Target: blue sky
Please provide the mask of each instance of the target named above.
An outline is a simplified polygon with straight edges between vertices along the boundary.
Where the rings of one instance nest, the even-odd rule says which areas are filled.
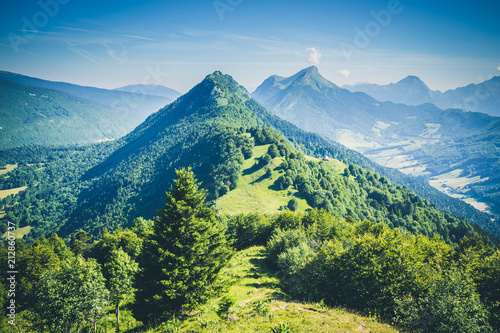
[[[339,85],[361,82],[388,83],[397,81],[409,75],[418,75],[433,89],[445,90],[483,81],[500,74],[500,3],[496,1],[423,1],[416,0],[364,1],[313,0],[305,1],[218,0],[151,1],[65,0],[3,1],[0,16],[0,69],[51,80],[108,88],[140,83],[161,84],[185,92],[216,69],[229,74],[251,91],[270,75],[288,76],[314,63],[326,78]]]

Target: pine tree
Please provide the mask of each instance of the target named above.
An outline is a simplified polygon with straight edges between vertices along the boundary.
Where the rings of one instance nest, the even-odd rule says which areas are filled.
[[[154,232],[143,254],[143,270],[138,290],[136,315],[143,321],[150,322],[154,319],[165,319],[174,314],[184,312],[203,302],[214,283],[220,270],[225,266],[232,254],[231,248],[226,238],[225,231],[216,218],[215,212],[205,201],[207,194],[204,190],[199,189],[191,169],[176,170],[177,177],[167,196],[167,202],[164,208],[159,211],[154,226]]]
[[[86,255],[91,245],[90,240],[91,242],[91,239],[85,231],[80,229],[76,234],[73,240],[71,241],[70,246],[71,249],[75,255],[82,255],[82,256]]]

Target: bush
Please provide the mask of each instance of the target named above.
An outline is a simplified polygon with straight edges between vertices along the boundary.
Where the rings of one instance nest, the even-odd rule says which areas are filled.
[[[266,244],[271,236],[272,232],[271,222],[262,215],[254,213],[242,214],[230,217],[227,223],[227,231],[228,233],[234,241],[234,246],[239,250],[245,249],[251,246],[262,245]]]
[[[300,227],[301,225],[301,218],[300,214],[293,212],[289,210],[285,210],[276,216],[275,220],[273,222],[274,228],[278,228],[284,230],[295,229]]]
[[[301,242],[296,246],[288,249],[278,255],[277,264],[278,268],[282,274],[286,276],[290,276],[296,274],[304,268],[309,261],[311,261],[315,254],[307,242]]]
[[[268,167],[267,166],[265,174],[265,178],[272,178],[272,170]]]
[[[287,207],[288,209],[293,212],[297,211],[299,207],[299,203],[298,203],[297,199],[293,198],[288,202]]]
[[[231,308],[232,307],[234,306],[236,302],[235,302],[234,298],[229,295],[226,295],[219,301],[217,313],[220,318],[226,320],[228,319]]]
[[[284,323],[280,323],[275,326],[276,327],[271,328],[270,332],[273,333],[290,333],[294,332],[294,331],[290,325],[286,322]]]
[[[446,272],[432,281],[425,292],[420,296],[409,295],[405,297],[396,298],[395,319],[398,324],[406,330],[412,331],[433,332],[458,332],[468,333],[481,332],[487,332],[492,331],[487,322],[487,313],[479,299],[479,295],[475,292],[475,288],[471,278],[457,271]]]
[[[279,255],[290,249],[295,247],[302,243],[307,243],[307,238],[305,232],[301,229],[296,229],[284,231],[277,229],[271,238],[267,245],[267,251],[268,255],[267,257],[271,264],[276,266]]]
[[[259,165],[264,166],[269,164],[272,160],[271,156],[270,155],[266,153],[267,154],[265,154],[261,157],[259,161]]]

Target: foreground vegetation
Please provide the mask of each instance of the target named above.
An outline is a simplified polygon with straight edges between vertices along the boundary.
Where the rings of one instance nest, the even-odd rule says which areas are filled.
[[[164,332],[170,328],[179,332],[287,332],[286,329],[291,332],[367,332],[371,331],[382,332],[396,332],[395,328],[390,328],[388,324],[379,323],[375,316],[368,317],[359,315],[340,308],[331,308],[320,302],[316,303],[299,302],[290,297],[282,289],[282,284],[275,274],[267,265],[265,259],[266,251],[264,246],[250,248],[237,252],[222,273],[229,282],[230,286],[224,296],[211,299],[207,304],[192,312],[182,321],[170,321],[147,332]],[[220,311],[222,305],[229,301],[231,305],[224,313]]]
[[[199,189],[191,170],[177,171],[177,178],[167,197],[167,202],[154,221],[138,218],[129,229],[105,232],[100,239],[92,243],[84,231],[78,232],[68,246],[56,235],[38,240],[29,247],[17,242],[16,267],[21,273],[16,285],[16,325],[24,332],[65,332],[106,331],[105,327],[132,332],[221,331],[289,332],[300,331],[372,331],[391,332],[389,325],[405,331],[428,332],[494,332],[500,327],[500,250],[485,245],[480,235],[449,244],[440,239],[390,229],[386,224],[335,216],[325,210],[312,209],[302,214],[287,210],[275,215],[245,214],[218,217],[205,201],[206,193]],[[0,295],[3,308],[10,298],[4,285]],[[1,323],[3,331],[15,331],[4,316]],[[6,263],[8,246],[1,248],[1,256]],[[340,308],[345,308],[365,316],[350,314]],[[4,269],[1,277],[3,284],[8,280]]]

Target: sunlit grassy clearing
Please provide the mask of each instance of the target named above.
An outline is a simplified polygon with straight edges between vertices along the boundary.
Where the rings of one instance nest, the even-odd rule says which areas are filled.
[[[259,158],[266,153],[270,145],[255,146],[252,157],[244,161],[243,166],[243,174],[238,183],[238,187],[217,200],[216,205],[219,213],[232,215],[242,213],[248,213],[252,212],[259,213],[278,213],[281,206],[285,206],[294,196],[299,203],[299,211],[304,211],[311,208],[303,198],[297,196],[297,191],[291,188],[284,190],[279,190],[275,184],[276,180],[284,173],[280,166],[284,159],[280,156],[273,159],[269,166],[272,171],[272,178],[265,178],[266,168],[258,165]]]
[[[0,175],[2,175],[6,174],[11,171],[15,169],[19,165],[15,164],[7,164],[7,165],[3,167],[5,168],[0,168]]]
[[[0,199],[3,199],[12,194],[13,195],[15,195],[24,190],[27,189],[27,186],[23,186],[23,187],[16,188],[5,190],[0,190]]]
[[[22,239],[25,235],[29,234],[33,227],[29,226],[27,226],[25,227],[16,229],[15,231],[12,231],[17,239]],[[4,239],[8,237],[8,232],[5,232],[2,237],[4,238]]]

